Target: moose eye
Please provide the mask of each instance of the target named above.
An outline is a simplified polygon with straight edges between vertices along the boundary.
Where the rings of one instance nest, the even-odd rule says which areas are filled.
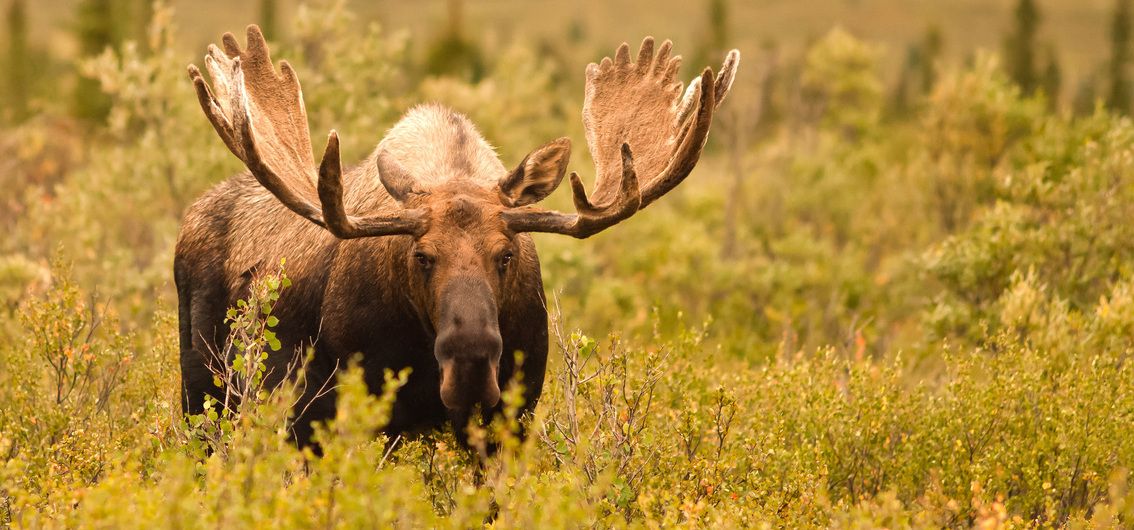
[[[506,251],[500,256],[499,261],[499,266],[502,272],[512,260],[514,256],[511,251]]]
[[[426,269],[431,268],[433,261],[431,257],[421,252],[414,252],[414,258],[418,265]]]

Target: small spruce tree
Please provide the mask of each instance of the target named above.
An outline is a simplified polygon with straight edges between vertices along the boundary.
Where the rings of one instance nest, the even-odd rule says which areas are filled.
[[[137,41],[141,50],[145,53],[152,52],[149,36],[149,30],[154,14],[154,0],[135,0],[131,15],[132,19],[134,37]]]
[[[1131,89],[1128,71],[1131,58],[1131,0],[1117,0],[1111,27],[1111,58],[1109,63],[1108,74],[1110,83],[1106,101],[1109,109],[1129,115],[1131,100]]]
[[[926,28],[921,45],[921,59],[920,64],[921,70],[920,74],[921,90],[923,94],[929,93],[936,83],[938,62],[944,49],[944,38],[940,27],[934,23]]]
[[[1041,18],[1041,14],[1034,0],[1019,0],[1015,9],[1014,28],[1005,43],[1005,56],[1008,73],[1025,94],[1030,94],[1038,88],[1039,80],[1036,63],[1036,39]]]
[[[727,48],[729,42],[728,13],[729,8],[726,0],[710,0],[709,12],[710,46],[713,52],[721,52]]]
[[[7,34],[8,38],[7,47],[8,92],[7,97],[9,105],[10,119],[15,122],[23,121],[27,116],[28,110],[28,91],[31,80],[29,64],[27,36],[27,19],[26,8],[24,0],[12,0],[6,15]]]
[[[1080,116],[1086,116],[1092,114],[1095,110],[1096,103],[1101,99],[1099,92],[1099,86],[1100,76],[1098,72],[1094,72],[1084,76],[1077,81],[1075,91],[1071,100],[1071,109],[1074,114]]]
[[[259,5],[259,25],[266,39],[270,40],[277,38],[278,24],[277,2],[274,0],[260,0]]]
[[[570,43],[574,45],[578,45],[584,42],[587,37],[587,29],[583,20],[578,17],[574,17],[568,25],[567,34],[567,38]]]
[[[936,82],[937,74],[937,65],[944,46],[944,40],[939,26],[931,23],[926,29],[921,41],[907,46],[906,57],[899,75],[898,81],[895,87],[890,111],[899,116],[911,110],[916,102],[930,92]]]
[[[764,84],[764,88],[760,94],[761,119],[758,127],[766,129],[764,133],[768,131],[782,120],[783,115],[778,98],[784,90],[784,79],[785,75],[781,72],[782,68],[780,62],[780,50],[777,42],[769,39],[763,42],[761,46],[761,52],[767,59],[768,69]]]
[[[915,101],[920,94],[921,84],[918,78],[923,71],[923,65],[924,61],[921,47],[916,44],[910,44],[907,48],[905,60],[899,74],[893,93],[891,108],[892,113],[899,116],[906,114],[913,106]]]
[[[77,30],[81,57],[89,57],[102,53],[106,48],[114,46],[119,40],[118,27],[116,23],[116,6],[114,0],[82,0],[78,5]],[[75,113],[77,117],[91,121],[102,121],[110,110],[110,100],[102,91],[97,80],[81,76],[75,88]]]
[[[447,75],[464,77],[474,82],[479,81],[483,77],[486,67],[481,53],[476,44],[466,39],[462,31],[463,21],[463,0],[448,0],[448,17],[447,26],[441,37],[432,44],[427,52],[426,59],[426,69],[429,74],[436,75]]]
[[[729,19],[729,6],[726,0],[707,0],[707,23],[699,44],[692,55],[690,64],[703,65],[714,65],[729,48],[730,37],[728,25]]]
[[[1042,88],[1047,99],[1048,105],[1050,110],[1056,110],[1059,106],[1059,101],[1061,97],[1062,83],[1062,71],[1059,63],[1058,54],[1054,45],[1049,44],[1046,53],[1046,63],[1044,71],[1042,75]]]

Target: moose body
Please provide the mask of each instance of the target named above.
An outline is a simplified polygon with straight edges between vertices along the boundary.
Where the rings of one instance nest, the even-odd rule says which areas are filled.
[[[287,374],[292,351],[313,347],[316,353],[306,372],[304,415],[295,423],[298,440],[306,443],[311,421],[333,417],[335,394],[327,380],[357,352],[370,389],[379,394],[385,369],[411,368],[409,379],[398,395],[389,427],[393,432],[437,426],[450,419],[463,425],[468,410],[447,410],[440,397],[440,371],[433,352],[437,332],[412,301],[411,287],[415,264],[408,259],[415,241],[408,235],[342,240],[290,211],[246,172],[218,185],[189,208],[177,246],[174,270],[179,296],[185,410],[201,411],[205,393],[218,394],[208,356],[222,347],[228,327],[224,325],[226,309],[246,296],[253,277],[285,259],[292,286],[282,292],[276,313],[282,323],[277,334],[283,347],[268,358],[269,387]],[[481,174],[496,177],[507,172],[465,117],[436,105],[414,108],[378,148],[387,152],[415,152],[427,140],[433,148],[407,160],[406,171],[439,179],[445,195],[443,221],[460,231],[483,229],[486,221],[474,205],[485,193],[467,161],[488,160]],[[503,291],[509,295],[497,309],[502,352],[524,352],[525,407],[533,407],[541,392],[548,346],[546,309],[538,258],[530,235],[516,235],[513,273]],[[393,200],[376,178],[377,164],[369,160],[344,173],[345,203],[355,210],[379,209]],[[496,381],[501,388],[513,377],[513,355],[501,355]],[[465,274],[477,278],[488,276],[484,268],[473,262]],[[462,257],[474,262],[478,256],[468,252]]]
[[[179,302],[183,410],[188,414],[201,413],[206,395],[220,395],[213,378],[218,363],[225,363],[226,310],[247,295],[254,279],[285,258],[292,284],[276,302],[281,348],[267,358],[267,386],[275,386],[287,376],[294,352],[314,348],[291,430],[298,444],[309,445],[313,422],[335,415],[334,374],[358,353],[371,392],[380,393],[386,370],[412,369],[408,381],[397,393],[389,433],[429,429],[451,421],[459,439],[464,440],[464,426],[474,412],[490,415],[499,409],[501,388],[514,378],[514,352],[523,353],[524,411],[534,407],[542,390],[548,347],[547,312],[538,257],[529,232],[554,232],[584,238],[626,219],[680,183],[693,168],[702,149],[713,112],[729,88],[739,56],[733,51],[717,78],[707,69],[682,96],[681,84],[673,80],[680,57],[670,58],[668,40],[655,56],[652,38],[644,42],[637,62],[631,62],[625,43],[615,58],[589,67],[584,117],[588,141],[599,175],[589,198],[576,174],[570,175],[578,213],[566,214],[533,207],[560,184],[570,157],[570,142],[563,137],[534,150],[510,172],[467,118],[437,104],[414,107],[389,132],[365,161],[344,171],[340,166],[337,133],[331,132],[321,164],[314,164],[299,83],[286,61],[277,74],[259,29],[250,25],[246,51],[227,33],[223,51],[211,46],[205,63],[214,80],[211,90],[195,67],[189,69],[204,111],[227,146],[250,170],[224,181],[198,200],[187,212],[175,251],[174,273]]]

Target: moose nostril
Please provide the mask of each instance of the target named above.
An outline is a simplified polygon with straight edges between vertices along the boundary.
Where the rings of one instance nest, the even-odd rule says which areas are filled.
[[[463,322],[462,318],[459,316],[454,316],[452,322],[452,324],[454,327],[459,329],[462,326]]]
[[[461,330],[448,330],[439,336],[435,345],[435,350],[439,358],[462,357],[466,358],[483,357],[493,357],[499,355],[502,347],[502,340],[498,331],[493,329],[487,329],[482,332],[476,332],[467,327]]]

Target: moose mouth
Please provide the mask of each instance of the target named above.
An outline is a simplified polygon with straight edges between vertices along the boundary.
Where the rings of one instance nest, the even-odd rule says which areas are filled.
[[[456,411],[468,411],[478,404],[487,409],[496,406],[500,400],[500,388],[497,380],[498,362],[454,360],[440,362],[440,393],[441,399],[446,408]]]

